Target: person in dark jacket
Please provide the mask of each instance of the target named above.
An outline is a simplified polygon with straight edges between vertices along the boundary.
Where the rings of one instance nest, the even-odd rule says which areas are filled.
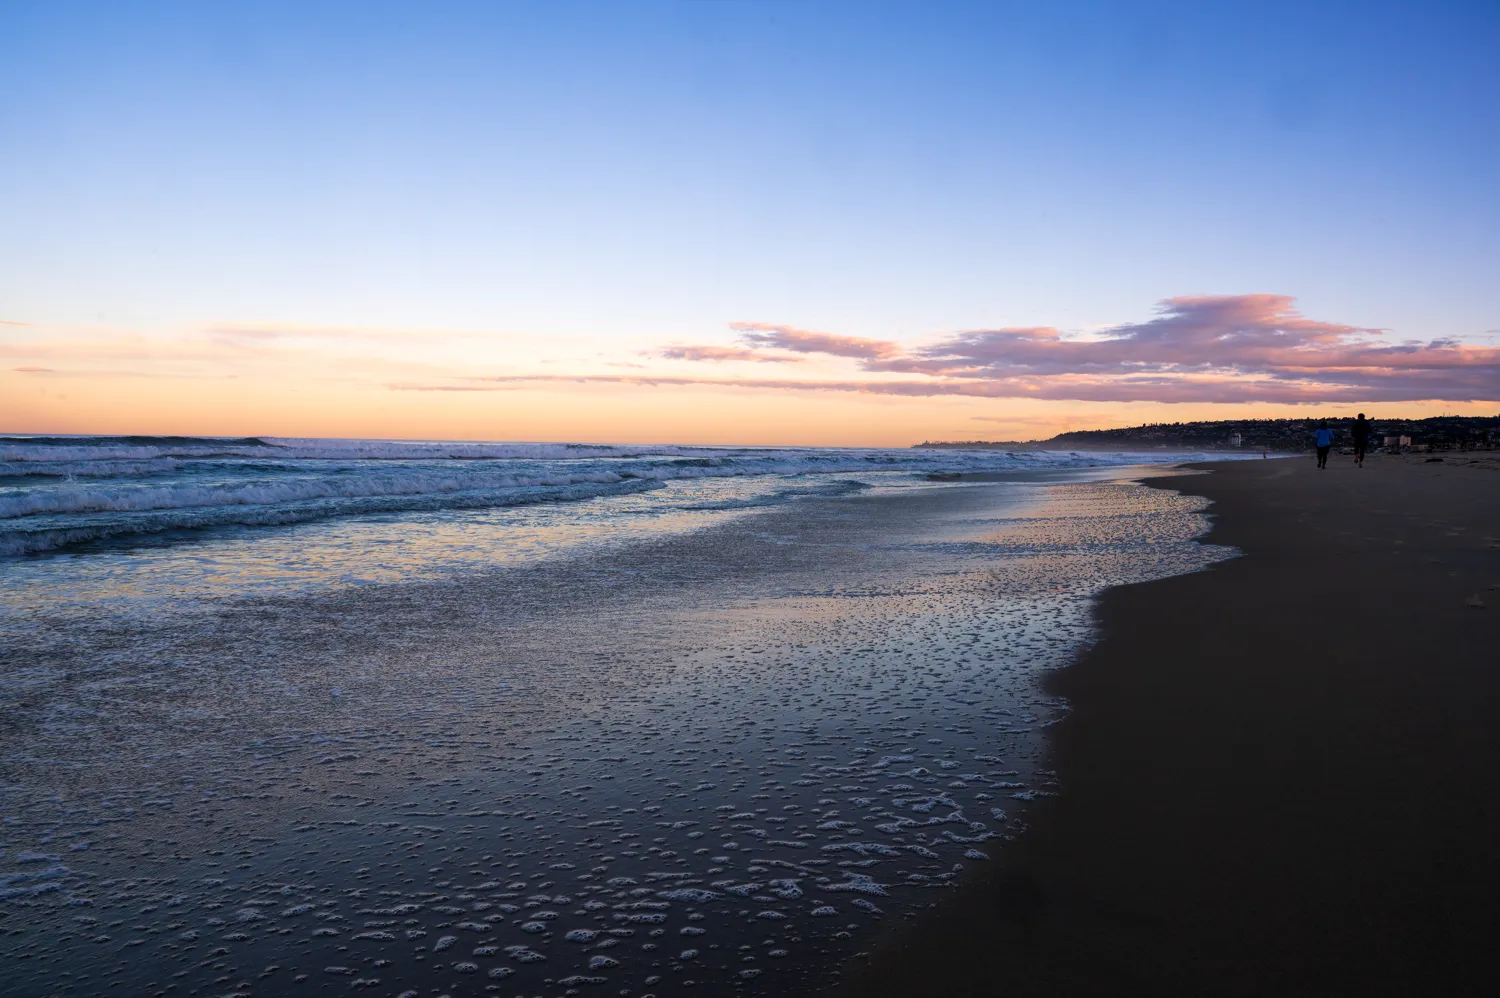
[[[1370,425],[1363,413],[1359,413],[1351,429],[1354,449],[1356,466],[1362,467],[1371,430]]]

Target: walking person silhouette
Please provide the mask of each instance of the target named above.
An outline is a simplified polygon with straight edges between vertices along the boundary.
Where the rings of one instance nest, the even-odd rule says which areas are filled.
[[[1353,439],[1356,466],[1362,467],[1365,456],[1371,428],[1363,413],[1358,413],[1356,421],[1352,425],[1351,431]]]

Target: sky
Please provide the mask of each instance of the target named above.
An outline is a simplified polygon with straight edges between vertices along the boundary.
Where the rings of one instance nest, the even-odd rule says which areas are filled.
[[[0,0],[0,433],[127,433],[901,446],[925,440],[1030,439],[1078,428],[1207,418],[1500,412],[1500,4],[1488,3],[407,3],[85,4]]]

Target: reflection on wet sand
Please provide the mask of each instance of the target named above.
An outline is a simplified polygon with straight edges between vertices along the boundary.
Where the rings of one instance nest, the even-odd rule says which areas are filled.
[[[1109,585],[1195,569],[1225,554],[1191,541],[1203,527],[1200,502],[1118,481],[1003,483],[823,499],[760,511],[723,524],[457,578],[222,602],[185,612],[116,619],[82,634],[68,614],[8,638],[4,873],[0,875],[4,969],[22,994],[298,994],[366,987],[379,994],[561,994],[590,985],[664,996],[691,987],[773,994],[817,989],[868,941],[874,924],[928,904],[1021,829],[1028,800],[1056,791],[1040,755],[1040,731],[1066,708],[1036,692],[1037,673],[1065,664],[1090,634],[1090,596]]]

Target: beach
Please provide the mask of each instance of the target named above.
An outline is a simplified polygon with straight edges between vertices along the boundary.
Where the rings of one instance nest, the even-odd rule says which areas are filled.
[[[0,961],[18,995],[155,994],[557,994],[602,987],[642,994],[1413,993],[1434,981],[1452,993],[1476,991],[1493,922],[1495,739],[1496,469],[1481,456],[1372,458],[1365,469],[1290,459],[1144,466],[1128,455],[944,459],[871,452],[864,472],[826,471],[827,455],[750,454],[754,475],[721,454],[626,455],[608,467],[462,464],[460,485],[504,472],[500,486],[377,513],[250,505],[237,523],[135,538],[132,521],[89,522],[109,537],[11,561],[4,611]],[[327,465],[326,447],[267,487],[259,454],[168,469],[223,491],[300,504],[371,466],[349,495],[455,479],[427,455]],[[16,506],[158,505],[199,484],[121,477],[110,471],[13,494]],[[519,468],[547,481],[619,488],[607,495],[515,491]]]
[[[1491,455],[1371,456],[1363,470],[1337,455],[1324,473],[1309,458],[1201,466],[1207,475],[1151,483],[1213,501],[1208,540],[1243,552],[1196,573],[1112,589],[1099,602],[1100,640],[1074,665],[1051,674],[1045,685],[1073,708],[1050,732],[1048,757],[1062,791],[1032,812],[1032,827],[975,883],[907,926],[891,929],[839,993],[844,995],[1269,994],[1491,994],[1500,838],[1500,471]]]
[[[500,445],[438,445],[99,441],[12,445],[6,528],[23,544],[88,539],[4,561],[0,817],[0,964],[15,995],[72,995],[540,994],[599,987],[641,995],[822,993],[892,925],[953,895],[1025,837],[1030,811],[1059,788],[1045,757],[1047,733],[1067,708],[1039,682],[1095,640],[1094,600],[1110,588],[1200,569],[1233,553],[1201,542],[1206,501],[1134,481],[1172,471],[1125,455],[935,455],[918,452],[632,450],[622,454]],[[928,479],[979,470],[983,480]]]

